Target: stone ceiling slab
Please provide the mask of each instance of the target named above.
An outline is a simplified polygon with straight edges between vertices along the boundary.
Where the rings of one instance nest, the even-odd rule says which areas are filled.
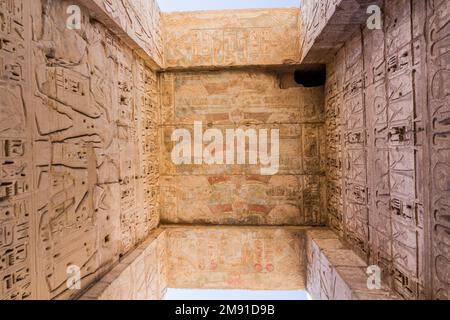
[[[289,9],[262,9],[211,11],[182,12],[163,14],[163,23],[165,46],[166,69],[206,68],[206,69],[227,67],[296,64],[300,61],[299,38],[299,8]]]

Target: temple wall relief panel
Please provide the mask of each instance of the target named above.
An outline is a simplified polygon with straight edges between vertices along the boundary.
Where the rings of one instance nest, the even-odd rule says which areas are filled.
[[[76,295],[78,290],[68,290],[68,272],[74,268],[79,270],[82,289],[88,285],[126,253],[144,240],[151,229],[157,226],[159,218],[157,179],[158,181],[158,137],[159,103],[157,75],[128,46],[123,43],[102,24],[90,20],[87,10],[82,7],[80,31],[67,28],[67,8],[73,2],[48,0],[38,1],[0,0],[1,53],[0,57],[1,125],[0,229],[0,277],[2,282],[0,296],[5,299],[48,298],[68,298]]]

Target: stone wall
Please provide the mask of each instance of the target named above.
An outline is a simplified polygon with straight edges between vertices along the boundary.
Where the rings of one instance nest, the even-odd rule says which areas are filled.
[[[71,30],[66,27],[67,9],[74,2],[50,0],[35,1],[17,0],[0,0],[0,7],[0,190],[0,299],[69,298],[79,292],[67,290],[67,268],[73,264],[81,268],[82,289],[111,267],[120,257],[145,239],[151,229],[159,224],[158,191],[158,135],[159,111],[157,75],[126,45],[99,22],[89,19],[88,10],[82,9],[81,30]],[[123,15],[115,0],[103,2],[111,7],[115,16]],[[153,25],[145,25],[143,31],[147,34],[153,34]]]
[[[365,258],[373,264],[381,266],[394,289],[405,298],[449,298],[449,245],[448,204],[449,195],[448,140],[448,74],[448,42],[443,41],[448,34],[449,9],[446,1],[418,1],[397,0],[385,2],[384,30],[365,30],[357,32],[337,54],[328,68],[326,99],[328,158],[328,207],[330,226],[339,233]]]
[[[427,2],[426,17],[420,15],[422,20],[426,19],[426,32],[428,71],[427,69],[428,79],[428,109],[429,125],[427,129],[430,133],[426,141],[430,163],[430,167],[424,166],[431,176],[424,188],[429,190],[430,210],[429,216],[430,218],[428,232],[431,232],[431,257],[426,260],[430,265],[431,280],[427,279],[430,283],[431,288],[430,297],[445,300],[450,298],[450,170],[450,141],[449,137],[450,127],[450,44],[448,40],[450,32],[450,5],[448,1],[431,0]]]
[[[322,226],[327,224],[345,241],[341,244],[334,234],[328,234],[332,249],[308,248],[310,292],[324,298],[361,297],[362,290],[351,290],[352,279],[330,267],[331,260],[340,258],[343,249],[358,271],[355,277],[362,281],[362,269],[369,263],[382,267],[386,281],[403,299],[450,298],[450,244],[449,59],[450,6],[447,0],[302,0],[302,9],[240,10],[161,14],[155,0],[0,0],[0,299],[72,299],[99,280],[91,297],[116,298],[162,298],[166,285],[165,259],[171,262],[169,284],[181,287],[271,288],[304,287],[303,235],[296,229],[256,229],[248,226]],[[214,128],[223,134],[228,129],[280,129],[280,167],[276,175],[262,175],[261,165],[174,165],[170,155],[175,144],[170,137],[175,129],[185,129],[192,134],[194,121],[202,121],[203,130]],[[328,63],[326,88],[303,88],[295,83],[293,74],[299,63]],[[384,30],[364,30],[367,5],[384,3]],[[150,233],[161,221],[170,224],[226,225],[201,231],[193,227],[169,230],[156,236],[167,246],[154,245]],[[72,31],[66,25],[73,4],[81,5],[81,29]],[[68,290],[67,276],[74,266],[80,268],[81,290]],[[205,260],[201,252],[190,255],[197,246],[211,252]]]
[[[88,300],[163,300],[167,288],[210,289],[275,290],[306,290],[306,229],[301,227],[265,227],[165,226],[152,232],[147,240],[131,253],[125,256],[118,265],[91,287],[81,298]]]
[[[322,225],[326,222],[324,169],[325,161],[323,87],[305,88],[296,85],[293,79],[293,72],[255,70],[164,73],[161,80],[162,149],[161,170],[162,221],[166,223],[230,224],[253,225]],[[225,138],[225,129],[280,129],[280,169],[275,175],[262,175],[260,161],[258,165],[194,164],[173,165],[171,153],[176,143],[171,138],[174,129],[187,129],[193,134],[194,121],[202,121],[204,130],[211,128],[220,130]],[[292,81],[285,81],[286,76]]]
[[[165,65],[166,69],[203,68],[208,69],[222,67],[258,65],[271,65],[292,64],[300,62],[300,53],[298,32],[299,26],[299,8],[290,9],[258,9],[214,11],[180,12],[163,14],[163,24],[165,49]]]
[[[169,227],[167,233],[168,287],[173,288],[221,289],[272,290],[305,290],[306,265],[305,244],[305,230],[301,228],[231,227]]]

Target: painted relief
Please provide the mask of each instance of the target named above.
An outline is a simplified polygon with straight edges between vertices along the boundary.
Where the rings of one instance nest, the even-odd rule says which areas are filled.
[[[28,74],[30,67],[29,55],[31,51],[30,42],[30,30],[26,27],[30,8],[26,5],[26,1],[18,0],[12,1],[0,1],[0,130],[0,281],[0,299],[19,300],[34,298],[36,285],[33,274],[34,256],[34,208],[32,199],[33,195],[33,169],[31,164],[33,153],[31,141],[32,109],[29,95],[31,84],[31,80]]]
[[[242,71],[219,71],[213,72],[165,73],[161,80],[161,114],[162,118],[161,139],[161,189],[162,205],[161,218],[163,223],[199,223],[261,225],[323,225],[327,218],[324,210],[325,196],[325,157],[323,87],[305,88],[300,86],[281,89],[280,84],[280,75],[276,72],[256,70],[252,72]],[[174,129],[186,129],[194,137],[194,121],[202,121],[202,131],[212,128],[219,130],[225,138],[228,129],[279,130],[279,170],[272,176],[261,175],[261,165],[245,164],[193,164],[175,165],[172,159],[172,151],[177,143],[171,140]],[[273,148],[269,141],[268,150]]]
[[[169,243],[167,252],[168,266],[168,287],[185,288],[222,289],[227,288],[257,290],[300,290],[305,287],[304,271],[306,267],[306,259],[304,259],[305,241],[304,231],[300,230],[220,227],[222,228],[168,228],[166,232]]]
[[[297,35],[299,24],[299,9],[253,9],[251,10],[227,11],[205,11],[182,13],[169,13],[163,14],[163,18],[166,68],[175,68],[244,65],[268,65],[291,64],[299,62],[299,39]]]

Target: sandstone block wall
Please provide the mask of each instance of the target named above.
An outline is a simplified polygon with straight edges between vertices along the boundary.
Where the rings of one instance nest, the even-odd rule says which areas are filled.
[[[2,0],[0,4],[0,256],[0,299],[69,298],[79,292],[67,290],[67,267],[74,264],[81,269],[82,289],[94,281],[123,255],[146,238],[149,231],[159,224],[158,191],[157,184],[159,165],[158,136],[159,110],[157,77],[132,50],[100,23],[90,19],[87,10],[82,9],[81,30],[69,30],[66,26],[67,8],[73,1],[44,0],[40,1]],[[122,15],[117,1],[108,1],[102,3],[116,9],[115,16]],[[152,33],[153,25],[147,25],[141,31]],[[126,17],[133,16],[134,8]]]
[[[404,299],[432,298],[450,298],[449,149],[449,44],[450,6],[447,0],[302,0],[302,9],[242,10],[161,14],[155,0],[0,0],[0,299],[61,299],[77,297],[81,291],[67,290],[68,266],[80,267],[82,291],[100,279],[117,264],[117,268],[92,289],[99,289],[104,298],[161,298],[166,287],[164,267],[159,262],[167,258],[172,264],[168,281],[175,286],[231,287],[284,288],[287,282],[304,288],[302,249],[303,236],[293,229],[251,229],[248,225],[330,226],[345,242],[335,248],[336,236],[329,236],[336,254],[327,252],[325,261],[309,250],[310,292],[324,298],[355,297],[351,278],[321,262],[340,258],[341,251],[360,268],[356,276],[362,279],[360,262],[348,248],[352,248],[365,263],[382,266],[387,283]],[[170,154],[174,144],[170,137],[174,129],[185,128],[192,132],[193,121],[202,121],[205,129],[215,127],[222,132],[230,128],[280,129],[280,171],[274,176],[263,176],[258,165],[173,165]],[[149,243],[130,254],[161,222],[173,224],[243,225],[240,233],[228,226],[203,233],[194,228],[168,230],[167,250]],[[300,62],[328,63],[326,88],[301,88],[293,82],[293,71]],[[383,4],[383,30],[364,30],[367,5]],[[82,4],[80,31],[67,29],[68,5]],[[200,252],[191,257],[187,252],[198,246],[213,252],[206,261]]]
[[[448,183],[448,92],[448,43],[444,40],[448,35],[449,8],[447,1],[418,1],[396,0],[385,1],[383,30],[365,30],[357,32],[337,54],[328,68],[326,99],[328,158],[328,209],[330,225],[372,263],[383,267],[394,289],[404,298],[449,298],[449,230],[447,209],[449,196]]]
[[[300,52],[298,32],[299,26],[299,8],[290,9],[259,9],[214,11],[180,12],[163,14],[165,68],[169,69],[200,68],[212,68],[236,66],[263,65],[275,65],[300,63]]]
[[[254,225],[323,225],[326,221],[325,206],[325,159],[323,87],[311,88],[283,85],[283,79],[285,75],[293,79],[293,72],[256,70],[163,73],[161,80],[161,112],[162,122],[161,133],[162,143],[161,174],[162,222],[167,223],[233,224]],[[280,167],[277,174],[270,176],[261,175],[261,165],[173,165],[171,153],[176,143],[171,140],[172,132],[178,128],[190,130],[192,138],[194,121],[202,121],[204,130],[215,127],[225,135],[225,129],[278,129],[280,133]]]
[[[314,44],[320,37],[323,31],[335,13],[337,6],[344,0],[301,0],[300,7],[301,7],[299,32],[300,38],[301,61],[303,61],[311,51],[318,49]],[[345,29],[345,24],[342,25],[341,29]],[[339,41],[338,37],[333,40]]]

